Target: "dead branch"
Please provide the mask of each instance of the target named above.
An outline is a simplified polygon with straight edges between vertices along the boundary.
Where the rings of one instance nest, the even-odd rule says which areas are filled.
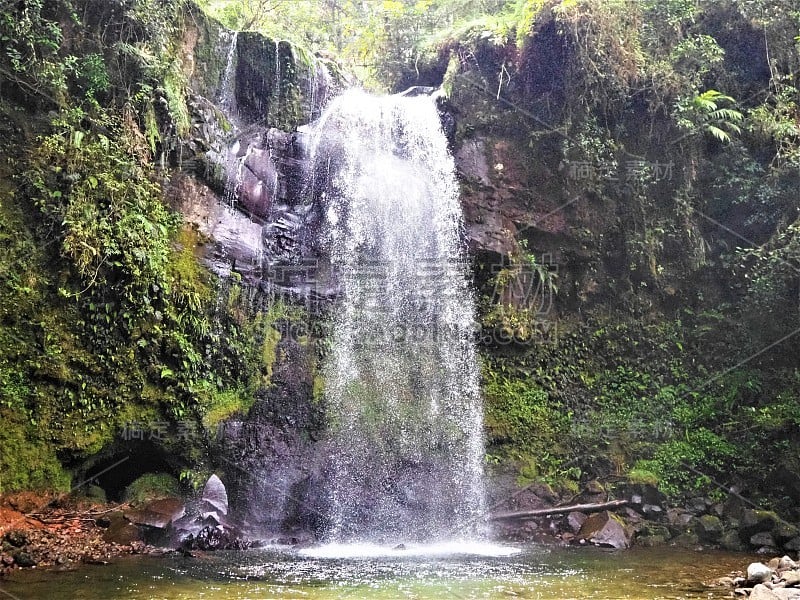
[[[609,509],[617,508],[628,505],[629,501],[624,499],[598,503],[592,503],[561,506],[543,509],[497,513],[488,517],[488,521],[505,520],[522,520],[558,514],[562,514],[575,511],[580,512],[596,512]]]

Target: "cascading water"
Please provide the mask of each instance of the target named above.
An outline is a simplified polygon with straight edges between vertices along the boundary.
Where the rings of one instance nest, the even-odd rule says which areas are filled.
[[[238,41],[239,31],[229,32],[230,38],[227,53],[226,64],[220,84],[219,96],[217,100],[227,119],[234,135],[238,133],[240,128],[235,91]],[[238,141],[231,146],[225,149],[221,159],[222,166],[225,172],[225,188],[223,196],[230,207],[234,207],[239,191],[239,186],[241,175],[242,162],[239,156],[239,145]]]
[[[234,117],[237,111],[234,85],[235,83],[236,57],[239,31],[235,31],[230,33],[231,40],[228,47],[226,62],[226,66],[224,71],[220,87],[219,102],[221,106],[230,117]]]
[[[482,412],[476,354],[473,341],[474,309],[461,238],[462,220],[454,169],[434,101],[428,97],[375,97],[352,90],[333,101],[319,122],[312,157],[317,180],[325,182],[319,198],[326,211],[331,267],[341,292],[334,320],[332,347],[326,367],[326,405],[331,423],[330,458],[326,474],[330,541],[426,541],[472,537],[484,508],[482,475]]]

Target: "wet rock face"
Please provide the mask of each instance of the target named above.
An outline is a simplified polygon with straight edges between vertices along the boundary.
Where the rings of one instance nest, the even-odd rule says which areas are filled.
[[[242,520],[245,528],[261,536],[269,537],[313,529],[318,503],[312,482],[320,477],[317,462],[320,447],[314,438],[321,430],[324,422],[320,407],[313,399],[311,369],[303,349],[295,340],[285,339],[279,343],[271,388],[261,392],[246,418],[236,421],[228,421],[223,428],[219,446],[221,461],[228,473],[230,501],[236,517]]]
[[[302,143],[298,141],[300,134],[283,132],[277,129],[270,129],[255,138],[241,139],[238,143],[240,149],[236,157],[242,163],[236,170],[235,193],[237,201],[246,212],[258,219],[267,220],[275,204],[294,205],[300,202],[302,198],[306,156]]]
[[[209,240],[203,247],[202,251],[206,264],[217,274],[224,277],[234,270],[255,282],[260,272],[263,253],[262,234],[262,226],[252,221],[240,212],[221,202],[219,195],[206,184],[196,178],[185,173],[178,173],[172,180],[167,190],[167,196],[172,206],[183,215],[185,221],[194,225]]]
[[[251,32],[244,32],[239,35],[237,50],[236,81],[235,93],[236,99],[242,118],[250,122],[263,122],[278,99],[278,89],[281,75],[279,71],[282,57],[285,62],[287,53],[291,56],[291,47],[285,42],[281,44],[259,34]]]

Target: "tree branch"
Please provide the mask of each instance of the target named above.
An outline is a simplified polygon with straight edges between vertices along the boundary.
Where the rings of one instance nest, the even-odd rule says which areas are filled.
[[[600,503],[592,503],[553,507],[552,508],[500,513],[488,516],[488,521],[507,520],[522,520],[551,515],[568,513],[573,511],[584,512],[596,512],[612,508],[617,508],[628,505],[630,501],[622,499]]]

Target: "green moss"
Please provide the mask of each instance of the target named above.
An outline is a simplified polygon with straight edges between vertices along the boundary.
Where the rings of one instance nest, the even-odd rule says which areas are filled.
[[[325,389],[326,385],[324,376],[320,373],[315,373],[313,378],[312,391],[312,397],[315,402],[320,402],[324,399]]]
[[[154,106],[152,102],[147,102],[145,108],[143,117],[144,125],[144,134],[148,144],[148,146],[153,156],[155,156],[157,148],[157,144],[162,141],[156,118]]]
[[[221,38],[222,26],[215,20],[207,15],[202,8],[193,2],[185,4],[185,11],[182,19],[183,23],[182,30],[185,36],[190,36],[193,32],[197,32],[197,42],[193,49],[194,59],[194,70],[191,83],[194,90],[206,97],[213,99],[217,92],[226,67],[227,55],[227,48],[221,48],[219,42]]]
[[[203,426],[210,432],[215,432],[219,424],[235,415],[245,415],[253,405],[255,397],[243,390],[227,390],[225,391],[215,391],[209,394],[204,406]]]
[[[71,477],[61,465],[56,455],[55,449],[46,439],[42,439],[42,434],[48,435],[37,423],[30,421],[25,422],[18,413],[7,409],[0,408],[0,420],[3,424],[0,430],[0,493],[22,490],[45,490],[67,491],[70,486]]]
[[[173,250],[169,264],[169,269],[174,288],[173,294],[185,297],[181,300],[192,306],[206,304],[213,299],[215,293],[210,281],[210,274],[206,268],[202,266],[198,254],[202,245],[201,234],[194,226],[185,225],[178,230],[174,241]]]
[[[519,49],[522,49],[526,41],[530,39],[534,24],[546,3],[546,0],[521,0],[517,5],[515,16],[516,22],[515,26],[516,32],[516,44]]]
[[[261,349],[261,367],[264,373],[264,384],[268,385],[272,377],[274,364],[277,358],[277,350],[281,337],[280,332],[270,326],[265,333]]]
[[[653,472],[639,468],[633,468],[627,473],[627,477],[630,483],[635,484],[649,485],[654,487],[658,487],[659,480],[658,476]]]
[[[461,61],[456,52],[451,52],[446,70],[442,81],[441,88],[447,98],[451,98],[456,77],[460,71]]]
[[[163,473],[148,473],[140,477],[133,482],[125,489],[124,496],[124,500],[133,504],[140,504],[152,500],[167,497],[180,496],[180,484],[173,476]]]

